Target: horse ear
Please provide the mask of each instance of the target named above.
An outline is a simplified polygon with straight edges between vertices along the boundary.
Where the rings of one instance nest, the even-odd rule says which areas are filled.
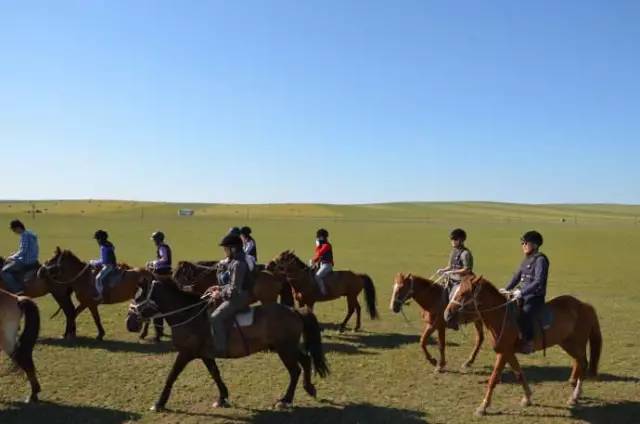
[[[406,277],[406,278],[410,279],[414,277],[413,276],[412,273],[408,273]]]
[[[475,284],[476,284],[482,281],[483,277],[482,275],[479,275],[474,278],[473,278],[472,282]]]
[[[55,254],[58,255],[61,253],[61,250],[59,246],[56,246]]]

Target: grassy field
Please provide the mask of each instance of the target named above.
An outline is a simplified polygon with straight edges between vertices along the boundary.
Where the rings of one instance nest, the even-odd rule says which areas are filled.
[[[209,406],[218,394],[203,365],[193,362],[178,380],[168,405],[172,412],[158,415],[147,412],[158,396],[175,355],[168,340],[158,345],[142,343],[125,329],[126,304],[100,308],[107,333],[105,342],[93,341],[96,331],[89,314],[79,317],[79,340],[72,346],[60,340],[64,321],[47,319],[55,309],[52,298],[38,298],[43,324],[35,358],[43,388],[40,405],[24,406],[18,403],[28,392],[24,376],[10,372],[6,355],[0,361],[0,423],[195,423],[199,422],[260,423],[456,423],[460,422],[527,423],[553,422],[640,423],[639,286],[640,206],[596,205],[583,206],[557,205],[534,206],[488,203],[414,203],[359,206],[301,205],[242,206],[89,201],[37,202],[35,220],[28,213],[32,204],[0,201],[0,255],[14,250],[18,239],[4,227],[12,217],[21,217],[40,237],[42,260],[50,257],[56,245],[71,249],[85,259],[98,255],[92,232],[99,227],[108,230],[117,248],[118,259],[139,266],[155,254],[148,235],[158,228],[166,232],[176,260],[216,258],[221,256],[217,241],[231,225],[249,224],[254,230],[263,262],[285,249],[293,249],[304,258],[311,256],[316,227],[323,226],[330,230],[338,267],[370,273],[376,284],[381,321],[363,320],[364,332],[339,334],[333,325],[343,318],[346,307],[342,300],[316,306],[316,314],[326,326],[323,336],[332,373],[326,380],[316,379],[319,395],[316,401],[299,389],[294,411],[274,411],[270,407],[285,389],[287,374],[276,355],[264,353],[242,360],[218,361],[231,394],[232,409],[214,410]],[[387,310],[394,273],[402,270],[426,276],[445,263],[449,253],[448,230],[461,225],[469,232],[468,246],[474,251],[476,271],[502,287],[521,259],[518,235],[534,227],[545,235],[544,251],[551,257],[549,297],[569,293],[593,304],[599,313],[604,340],[600,380],[586,382],[582,406],[570,410],[566,405],[570,359],[558,348],[520,359],[534,391],[534,407],[520,408],[521,389],[508,372],[497,389],[489,416],[478,420],[471,415],[481,399],[494,356],[487,342],[472,371],[463,374],[457,370],[471,349],[473,329],[448,333],[448,373],[436,375],[423,358],[417,343],[422,324],[416,305],[406,308],[411,324]],[[180,206],[196,209],[193,217],[177,217]]]

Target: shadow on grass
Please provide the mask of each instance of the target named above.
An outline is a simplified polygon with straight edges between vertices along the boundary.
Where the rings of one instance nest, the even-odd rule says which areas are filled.
[[[93,338],[85,337],[78,337],[72,341],[56,338],[42,338],[38,340],[38,344],[53,346],[74,348],[75,347],[82,347],[94,349],[100,349],[115,352],[155,353],[165,353],[173,351],[171,343],[164,342],[158,343],[152,343],[133,341],[107,340],[99,341]]]
[[[525,366],[523,369],[526,377],[529,382],[563,382],[568,381],[571,373],[571,367],[567,366]],[[608,382],[623,382],[640,383],[640,378],[628,375],[616,375],[605,373],[600,373],[595,381]],[[503,373],[502,380],[503,383],[518,383],[512,373],[507,370]],[[492,367],[483,367],[491,373]],[[593,378],[587,378],[586,385],[590,381],[594,380]]]
[[[623,424],[639,423],[638,413],[640,412],[640,401],[623,401],[618,403],[598,404],[594,404],[584,403],[571,411],[572,417],[588,423],[597,424],[606,424],[610,423]]]
[[[5,403],[10,408],[0,411],[0,422],[4,424],[43,423],[51,424],[76,423],[89,423],[116,424],[135,421],[141,418],[140,414],[98,407],[64,405],[41,401],[35,404],[13,403]]]
[[[384,423],[423,424],[427,422],[423,414],[417,411],[396,408],[384,407],[363,403],[365,404],[326,405],[315,407],[296,407],[292,410],[288,411],[264,410],[256,410],[251,420],[252,423],[261,424],[304,424],[315,423],[320,424],[325,423],[329,424],[348,423]]]

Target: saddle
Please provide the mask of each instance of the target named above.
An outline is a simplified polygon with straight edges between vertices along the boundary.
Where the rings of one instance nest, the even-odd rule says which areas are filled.
[[[127,270],[121,267],[117,267],[106,276],[103,281],[103,286],[105,291],[118,285],[122,280]]]
[[[38,262],[31,265],[25,266],[25,268],[19,272],[15,274],[17,280],[21,282],[26,286],[30,282],[36,278],[37,273],[41,266],[42,265]]]

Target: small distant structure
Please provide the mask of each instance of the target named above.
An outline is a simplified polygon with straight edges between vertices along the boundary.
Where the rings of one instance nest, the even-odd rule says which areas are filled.
[[[194,214],[194,210],[192,209],[188,209],[182,208],[178,210],[178,215],[181,216],[193,216]]]

